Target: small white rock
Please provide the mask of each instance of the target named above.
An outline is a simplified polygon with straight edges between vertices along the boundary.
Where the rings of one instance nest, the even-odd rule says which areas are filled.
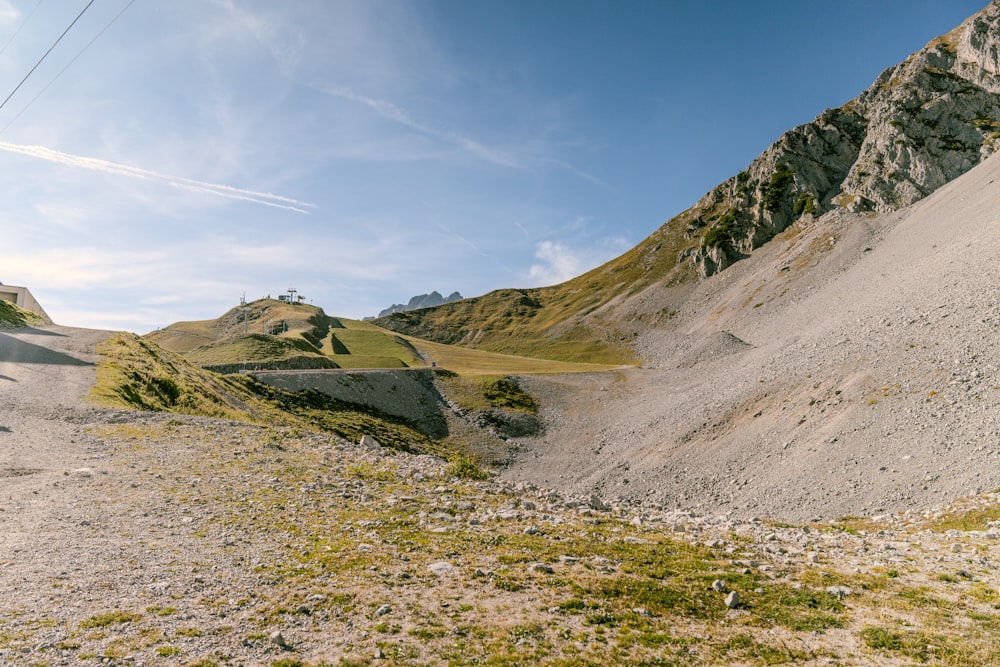
[[[432,573],[438,576],[445,576],[454,573],[458,568],[448,562],[443,561],[433,563],[428,566],[428,570]]]

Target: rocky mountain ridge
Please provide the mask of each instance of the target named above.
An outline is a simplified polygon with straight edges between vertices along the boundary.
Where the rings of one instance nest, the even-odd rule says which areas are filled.
[[[994,2],[952,31],[936,39],[898,65],[886,69],[866,91],[843,106],[822,112],[815,120],[788,131],[743,171],[706,194],[691,210],[685,235],[698,242],[683,253],[681,259],[690,258],[702,276],[712,275],[756,249],[799,219],[813,217],[840,206],[853,212],[875,211],[883,214],[912,204],[965,172],[996,151],[1000,134],[1000,69],[997,62],[1000,39],[1000,5]]]

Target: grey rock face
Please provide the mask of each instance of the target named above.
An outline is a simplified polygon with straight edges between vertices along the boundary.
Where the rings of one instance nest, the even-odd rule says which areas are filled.
[[[839,207],[852,211],[890,212],[911,204],[964,173],[997,150],[1000,140],[1000,5],[992,3],[957,28],[881,74],[866,91],[840,108],[825,111],[813,121],[788,131],[742,172],[706,194],[689,213],[688,239],[699,241],[693,251],[686,251],[682,260],[692,261],[702,276],[711,276],[744,257],[794,223]]]

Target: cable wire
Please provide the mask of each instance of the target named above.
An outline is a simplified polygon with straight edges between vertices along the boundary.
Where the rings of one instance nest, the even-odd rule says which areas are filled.
[[[67,69],[88,50],[90,46],[100,38],[132,5],[137,0],[130,0],[125,7],[114,16],[109,23],[76,54],[26,105],[5,125],[0,130],[1,135],[28,110],[39,97],[47,91],[50,86],[54,84]]]
[[[90,0],[88,3],[71,23],[55,41],[25,76],[21,81],[0,105],[1,110],[51,52],[61,40],[77,22],[89,8],[93,4],[95,0]]]

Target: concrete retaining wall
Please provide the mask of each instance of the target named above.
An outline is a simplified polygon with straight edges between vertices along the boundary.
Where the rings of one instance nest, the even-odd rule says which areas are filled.
[[[291,392],[310,389],[317,390],[337,400],[371,409],[386,415],[402,419],[426,434],[441,437],[447,434],[447,428],[442,409],[445,403],[433,384],[433,372],[429,369],[413,369],[403,370],[388,369],[364,371],[269,371],[251,374],[260,381]]]

